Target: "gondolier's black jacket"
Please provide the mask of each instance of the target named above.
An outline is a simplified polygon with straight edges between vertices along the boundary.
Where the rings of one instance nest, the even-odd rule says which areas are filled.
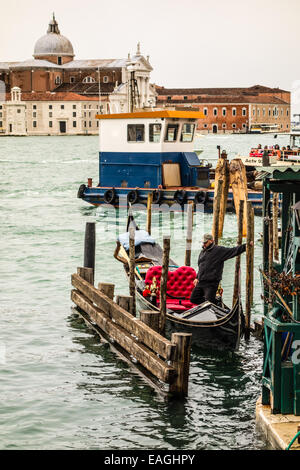
[[[225,261],[241,254],[246,251],[246,244],[245,244],[231,248],[220,246],[213,244],[208,247],[207,249],[203,249],[200,253],[198,260],[198,268],[199,268],[197,276],[198,281],[203,284],[209,282],[217,282],[221,280]]]

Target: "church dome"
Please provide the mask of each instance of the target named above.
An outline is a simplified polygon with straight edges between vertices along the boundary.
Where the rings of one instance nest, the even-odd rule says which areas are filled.
[[[43,56],[70,56],[74,57],[74,53],[72,44],[67,38],[60,34],[60,31],[58,25],[53,14],[53,19],[50,21],[48,30],[46,35],[43,36],[36,42],[34,50],[34,56],[35,58]]]

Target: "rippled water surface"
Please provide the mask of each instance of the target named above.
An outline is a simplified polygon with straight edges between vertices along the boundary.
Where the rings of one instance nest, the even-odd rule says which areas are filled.
[[[247,344],[243,339],[239,351],[233,355],[214,355],[207,352],[192,354],[189,393],[188,398],[181,402],[165,402],[126,364],[116,357],[71,311],[70,290],[70,276],[83,262],[83,245],[85,222],[97,221],[97,252],[96,281],[115,282],[117,293],[126,294],[127,288],[122,269],[113,257],[116,236],[124,230],[126,214],[122,211],[116,215],[90,206],[76,198],[78,186],[90,176],[97,182],[98,164],[97,152],[98,144],[97,137],[36,137],[18,138],[0,137],[1,249],[0,360],[1,399],[0,408],[0,448],[5,449],[229,449],[252,449],[265,448],[265,444],[255,429],[255,404],[260,392],[260,381],[262,362],[262,344],[253,339]],[[207,136],[199,139],[198,144],[204,149],[203,158],[216,159],[216,145],[222,145],[232,158],[236,152],[246,153],[250,145],[271,143],[275,137],[250,136]],[[166,214],[161,221],[157,213],[153,216],[153,234],[159,241],[166,232],[172,235],[171,256],[183,264],[185,241],[185,219],[178,213],[171,221]],[[212,215],[198,215],[195,220],[192,262],[196,266],[201,234],[211,228]],[[225,264],[223,280],[225,302],[231,303],[233,281],[234,259]],[[229,213],[226,217],[223,245],[231,246],[236,241],[236,216]],[[261,318],[260,282],[256,272],[253,318]],[[261,219],[256,216],[256,267],[262,258],[259,237]],[[145,213],[137,213],[138,223],[145,226]],[[283,145],[287,143],[287,137],[278,137],[277,141]]]

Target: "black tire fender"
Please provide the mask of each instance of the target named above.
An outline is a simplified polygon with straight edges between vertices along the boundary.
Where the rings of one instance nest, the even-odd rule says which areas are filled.
[[[111,204],[115,202],[116,198],[116,192],[114,188],[110,188],[112,189],[109,189],[105,192],[103,197],[105,202],[108,204]]]
[[[195,196],[194,200],[196,204],[201,204],[205,205],[209,198],[208,193],[205,191],[200,191],[196,193]]]
[[[86,185],[85,184],[81,184],[78,190],[77,197],[78,198],[83,198],[84,192],[86,188]]]
[[[162,191],[160,190],[154,190],[152,194],[153,194],[153,204],[160,204],[163,194],[162,196]]]
[[[186,191],[184,190],[177,190],[174,194],[174,200],[179,204],[184,204],[187,198]]]
[[[128,192],[127,197],[127,201],[132,204],[134,204],[138,201],[139,195],[137,190],[132,190]]]

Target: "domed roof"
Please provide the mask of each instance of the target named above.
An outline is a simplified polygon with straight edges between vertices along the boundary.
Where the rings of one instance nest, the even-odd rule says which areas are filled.
[[[34,57],[45,56],[74,56],[73,47],[71,43],[67,38],[60,34],[60,30],[53,14],[53,19],[50,21],[48,30],[46,35],[43,36],[36,42],[34,50]]]

